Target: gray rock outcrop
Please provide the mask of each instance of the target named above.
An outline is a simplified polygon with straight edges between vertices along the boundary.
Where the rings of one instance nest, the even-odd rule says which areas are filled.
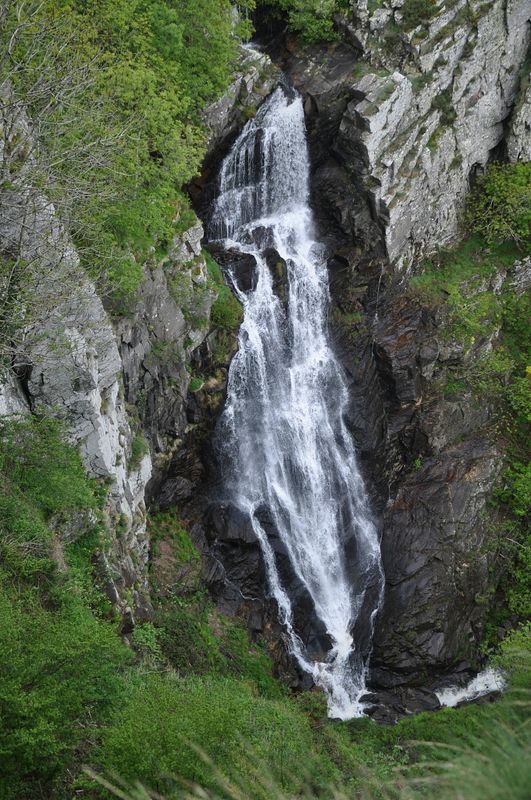
[[[0,252],[23,268],[23,286],[19,309],[21,318],[10,356],[14,369],[3,368],[1,415],[45,411],[64,421],[72,443],[78,445],[88,474],[109,481],[108,514],[114,524],[120,522],[124,535],[113,542],[109,559],[116,576],[117,594],[126,589],[134,589],[140,606],[148,596],[147,571],[148,548],[144,494],[151,472],[151,459],[148,452],[133,464],[132,446],[135,435],[126,410],[122,386],[122,366],[112,326],[94,286],[80,267],[78,254],[56,215],[54,206],[32,183],[32,150],[32,139],[24,108],[11,95],[3,106],[5,135],[0,144],[2,166],[11,176],[8,187],[1,192]],[[18,161],[17,170],[10,169],[14,158]]]
[[[452,241],[458,233],[466,196],[477,173],[481,172],[504,138],[506,122],[517,99],[520,67],[525,61],[529,40],[529,8],[525,0],[496,1],[484,4],[462,0],[438,14],[428,26],[396,34],[406,51],[401,55],[385,49],[386,25],[400,26],[400,9],[393,2],[367,15],[364,61],[351,52],[349,65],[345,45],[310,49],[288,57],[288,73],[305,96],[311,137],[319,138],[314,179],[315,202],[321,215],[367,252],[375,252],[375,235],[379,235],[391,262],[403,270],[428,251]],[[529,120],[526,94],[517,107],[508,146],[512,159],[529,157]]]

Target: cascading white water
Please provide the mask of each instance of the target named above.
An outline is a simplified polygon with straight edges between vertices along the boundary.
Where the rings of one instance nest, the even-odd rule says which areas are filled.
[[[277,601],[281,619],[289,633],[292,650],[302,668],[327,691],[330,716],[346,719],[363,713],[360,698],[364,691],[367,655],[353,640],[352,630],[363,609],[369,641],[384,586],[378,537],[372,520],[351,437],[344,423],[348,397],[344,376],[328,340],[327,321],[329,294],[323,247],[314,240],[313,220],[309,204],[309,165],[302,100],[293,90],[279,86],[247,124],[221,166],[219,194],[212,211],[211,238],[223,241],[224,246],[252,255],[256,261],[256,286],[250,293],[239,291],[237,273],[232,278],[244,308],[238,351],[231,364],[226,405],[218,432],[225,474],[225,487],[234,504],[249,514],[264,555],[270,590]],[[312,661],[295,629],[291,600],[281,580],[273,549],[258,512],[265,507],[288,554],[292,567],[312,598],[316,614],[325,626],[334,646],[323,661]],[[272,247],[287,264],[288,293],[286,304],[274,292],[274,282],[263,249]],[[354,556],[346,559],[346,544]]]

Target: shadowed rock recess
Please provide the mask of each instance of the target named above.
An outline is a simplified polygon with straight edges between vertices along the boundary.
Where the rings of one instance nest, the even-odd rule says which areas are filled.
[[[443,311],[407,289],[407,277],[435,247],[455,241],[471,181],[506,142],[511,153],[529,146],[529,131],[524,132],[517,65],[524,61],[528,39],[525,3],[493,4],[481,10],[473,24],[456,8],[429,26],[428,38],[398,59],[386,51],[372,52],[368,64],[358,49],[343,43],[302,48],[287,40],[282,48],[275,42],[272,55],[303,98],[311,165],[311,198],[321,238],[326,245],[332,301],[329,326],[349,384],[348,420],[380,530],[386,584],[383,604],[377,617],[369,675],[369,713],[385,721],[407,712],[439,707],[434,689],[448,682],[465,684],[484,663],[480,652],[489,605],[480,602],[505,568],[496,553],[497,531],[488,502],[502,470],[503,456],[494,438],[490,402],[479,403],[469,390],[451,398],[442,389],[451,370],[466,369],[492,349],[500,330],[495,326],[471,345],[448,335],[449,322]],[[214,504],[209,507],[206,526],[212,591],[223,607],[244,616],[252,632],[267,639],[281,674],[293,687],[307,687],[309,680],[290,656],[289,644],[276,619],[276,607],[264,589],[265,569],[251,524],[235,507]],[[328,647],[302,586],[291,593],[299,598],[298,633],[317,660]],[[256,273],[250,256],[208,245],[228,274],[232,271],[246,292],[255,288]],[[499,292],[509,279],[503,271],[494,279],[493,292]],[[210,198],[216,193],[216,177],[211,175],[204,195]],[[370,15],[364,24],[367,33],[375,24]],[[441,111],[441,96],[449,109]]]
[[[9,253],[16,239],[26,260],[45,250],[48,271],[59,265],[75,278],[58,307],[26,332],[23,350],[0,376],[0,417],[46,409],[62,419],[90,474],[110,484],[104,512],[122,529],[96,557],[95,572],[129,635],[138,622],[152,619],[146,513],[169,510],[184,521],[202,558],[202,581],[221,611],[243,618],[252,636],[264,640],[279,675],[292,689],[330,688],[331,654],[356,676],[345,705],[331,703],[339,717],[363,711],[386,723],[408,713],[440,707],[434,689],[451,684],[464,685],[481,667],[489,593],[507,567],[499,556],[496,514],[488,505],[503,469],[504,454],[495,434],[493,400],[479,400],[468,385],[446,392],[449,379],[492,352],[501,334],[497,320],[470,340],[455,333],[447,308],[409,286],[426,256],[459,240],[466,199],[475,180],[495,156],[514,161],[531,158],[530,89],[519,77],[529,45],[528,5],[524,0],[458,1],[441,10],[425,27],[390,35],[400,23],[400,1],[369,11],[362,2],[351,21],[338,20],[341,42],[307,46],[280,32],[272,45],[259,27],[257,48],[243,47],[237,74],[226,95],[204,111],[208,147],[203,173],[187,188],[199,218],[142,266],[142,284],[126,315],[116,314],[81,270],[77,254],[50,201],[24,183],[24,167],[9,186],[13,217],[1,221],[0,251]],[[217,298],[225,296],[244,307],[266,282],[276,316],[259,344],[273,346],[278,318],[289,328],[291,337],[278,335],[279,348],[292,345],[304,315],[293,318],[294,276],[301,251],[298,235],[313,246],[304,256],[316,271],[320,300],[305,310],[323,315],[322,326],[305,328],[307,353],[326,340],[320,363],[300,377],[307,388],[315,374],[325,382],[318,400],[338,419],[326,420],[338,452],[349,466],[345,487],[330,457],[322,498],[292,453],[300,443],[293,431],[276,466],[263,457],[256,434],[262,421],[257,391],[243,411],[233,403],[238,366],[247,354],[246,372],[261,371],[247,309],[238,345],[239,307],[231,324],[216,309]],[[253,227],[220,231],[221,165],[245,126],[257,121],[276,91],[287,109],[299,102],[308,148],[308,200],[304,237],[297,218],[282,247],[271,214],[292,213],[291,205],[256,206]],[[327,549],[335,582],[346,584],[350,614],[342,630],[346,652],[317,605],[322,599],[285,541],[296,525],[282,516],[282,489],[307,482],[324,518],[329,500],[345,525],[329,537],[343,554],[339,567]],[[530,260],[499,266],[481,289],[471,283],[463,292],[526,290]],[[247,189],[272,176],[256,172],[265,163],[264,126],[254,137]],[[33,135],[25,112],[13,106],[9,141],[0,137],[0,149]],[[246,442],[257,450],[231,462],[225,444],[245,427]],[[285,387],[272,385],[282,373],[267,363],[264,372],[279,414],[284,412]],[[258,478],[250,468],[251,461],[279,491],[257,502]],[[36,275],[33,290],[47,308],[46,283]],[[373,547],[370,559],[353,531],[362,531]],[[241,428],[228,430],[235,417]]]

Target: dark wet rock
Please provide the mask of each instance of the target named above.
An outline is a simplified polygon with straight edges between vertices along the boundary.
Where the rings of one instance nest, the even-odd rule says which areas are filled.
[[[252,631],[259,632],[269,648],[282,660],[284,674],[289,675],[289,682],[292,687],[300,689],[308,683],[289,651],[288,642],[278,621],[276,603],[270,599],[266,579],[266,571],[261,549],[250,516],[230,503],[213,503],[209,508],[205,516],[204,532],[206,545],[203,549],[206,565],[205,578],[220,608],[226,612],[243,617]],[[332,645],[330,637],[315,613],[313,602],[306,588],[294,572],[286,547],[277,535],[273,522],[267,508],[263,507],[255,512],[274,552],[278,570],[283,584],[292,601],[293,624],[311,659],[324,660]]]
[[[379,668],[421,679],[425,670],[448,669],[462,661],[474,662],[477,658],[483,630],[485,611],[477,599],[487,591],[490,583],[488,547],[489,532],[482,515],[501,466],[499,453],[488,441],[480,439],[462,443],[429,460],[403,483],[386,510],[382,546],[386,582],[385,601],[377,622],[372,663]],[[379,681],[385,685],[383,673]]]
[[[232,504],[212,505],[207,515],[207,519],[210,523],[207,529],[207,536],[216,538],[216,540],[224,542],[238,542],[247,545],[258,545],[258,540],[256,534],[252,526],[252,522],[248,514],[245,513]]]
[[[189,479],[179,476],[178,477],[170,478],[163,482],[157,497],[157,503],[160,510],[163,511],[174,506],[178,505],[191,497],[193,490],[193,484]]]
[[[427,689],[411,687],[403,687],[390,691],[380,690],[370,691],[360,699],[367,704],[365,714],[381,724],[393,724],[402,717],[417,713],[428,711],[435,711],[441,708],[440,702],[435,694]]]
[[[489,401],[477,402],[469,390],[448,398],[442,394],[451,350],[451,367],[463,369],[491,345],[477,340],[468,351],[463,342],[449,340],[442,311],[405,290],[405,286],[390,281],[383,265],[371,269],[348,248],[341,248],[330,258],[331,288],[336,309],[331,316],[335,345],[348,376],[351,400],[348,422],[355,438],[374,509],[381,512],[382,547],[386,577],[385,600],[376,625],[370,680],[372,686],[394,691],[410,685],[421,686],[442,675],[469,674],[481,662],[480,647],[488,605],[482,602],[502,566],[494,559],[493,537],[497,536],[495,524],[489,524],[487,502],[501,470],[502,457],[485,432],[492,410]]]
[[[290,53],[286,60],[285,68],[290,79],[303,95],[312,168],[311,180],[312,202],[323,239],[330,243],[353,243],[361,247],[364,253],[381,256],[385,254],[382,223],[367,182],[369,158],[359,136],[341,138],[340,129],[347,107],[352,99],[354,91],[353,73],[358,57],[355,51],[343,42],[329,45],[317,45]]]
[[[493,690],[491,691],[471,699],[472,700],[465,700],[457,703],[456,707],[462,707],[469,704],[480,705],[484,705],[489,704],[495,702],[499,699],[501,695],[500,691]]]
[[[275,248],[269,247],[263,251],[263,255],[272,277],[273,283],[273,289],[281,301],[286,304],[288,293],[288,285],[287,264]]]
[[[128,605],[122,613],[122,617],[120,625],[120,632],[124,637],[132,633],[134,629],[136,624],[132,609]]]
[[[225,248],[213,242],[208,244],[208,250],[216,261],[222,267],[229,280],[233,275],[237,286],[242,292],[249,292],[255,289],[257,280],[256,263],[255,258],[250,254],[242,252],[236,249]]]

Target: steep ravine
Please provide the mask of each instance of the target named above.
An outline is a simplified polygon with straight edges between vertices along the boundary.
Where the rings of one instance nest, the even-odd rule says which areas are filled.
[[[225,96],[204,113],[211,139],[203,176],[189,189],[204,224],[217,168],[242,126],[275,87],[280,65],[303,96],[311,164],[311,202],[327,252],[332,303],[330,322],[335,348],[347,375],[350,401],[347,418],[373,507],[381,527],[386,586],[384,605],[377,621],[369,680],[386,720],[416,709],[438,707],[433,688],[446,680],[465,680],[477,669],[488,604],[479,604],[502,569],[484,512],[504,459],[489,429],[490,409],[466,392],[448,397],[442,390],[452,367],[466,367],[496,343],[496,325],[470,346],[448,335],[445,313],[406,289],[405,273],[416,271],[422,254],[455,239],[469,182],[505,140],[509,158],[529,157],[528,90],[517,102],[518,68],[525,58],[528,34],[524,3],[495,1],[458,16],[462,3],[431,23],[428,40],[415,42],[412,31],[408,59],[378,50],[379,20],[392,18],[399,6],[364,15],[348,43],[308,49],[288,47],[275,67],[266,56],[246,49],[241,72]],[[289,642],[267,588],[264,566],[256,539],[234,511],[216,509],[218,473],[211,435],[223,405],[229,364],[236,346],[235,330],[212,320],[212,306],[221,286],[209,275],[201,221],[175,236],[167,252],[145,263],[142,289],[126,315],[112,317],[90,281],[80,274],[78,257],[51,204],[40,194],[26,191],[23,167],[9,191],[13,217],[3,222],[1,251],[22,237],[27,259],[45,247],[50,275],[66,259],[76,287],[53,313],[37,321],[19,370],[7,369],[0,380],[0,416],[45,409],[63,419],[73,443],[80,446],[87,472],[110,483],[107,514],[118,534],[95,556],[94,573],[122,618],[122,633],[129,634],[137,621],[151,618],[146,510],[170,509],[187,523],[203,559],[203,579],[221,609],[244,618],[252,634],[265,640],[280,676],[294,688],[310,688],[313,680],[290,656]],[[299,633],[311,650],[322,650],[322,630],[303,602]],[[10,123],[14,156],[32,132],[24,115]],[[515,277],[501,266],[490,289],[495,293]],[[277,294],[286,291],[284,267],[275,260]],[[238,268],[251,279],[244,259]],[[212,247],[223,268],[225,257]],[[35,291],[46,292],[42,280]]]
[[[449,374],[460,364],[465,369],[491,350],[499,331],[495,325],[471,346],[448,334],[445,313],[405,290],[404,267],[415,270],[423,253],[456,239],[464,201],[473,177],[499,148],[507,129],[514,151],[514,130],[521,130],[520,153],[526,150],[529,134],[519,121],[525,97],[518,101],[513,125],[505,124],[516,99],[519,81],[517,65],[525,58],[528,35],[523,4],[514,4],[506,11],[496,3],[478,13],[474,23],[474,46],[464,47],[470,20],[464,15],[429,28],[436,49],[454,54],[436,72],[416,57],[413,76],[379,65],[376,73],[348,45],[283,50],[282,65],[304,97],[312,165],[312,198],[324,240],[328,243],[331,290],[337,307],[330,317],[338,352],[350,377],[351,408],[349,421],[375,505],[382,517],[382,544],[387,583],[384,606],[377,622],[370,682],[387,708],[382,717],[439,705],[432,689],[449,682],[465,683],[482,663],[480,652],[489,605],[482,601],[504,570],[496,549],[496,526],[487,523],[487,504],[504,462],[491,428],[491,409],[468,393],[450,397],[443,390]],[[285,651],[273,604],[264,598],[265,571],[257,548],[242,519],[207,517],[206,528],[211,558],[210,585],[221,606],[245,617],[252,632],[266,638],[283,674],[294,687],[308,685]],[[403,180],[390,203],[380,165]],[[497,294],[512,278],[501,265],[490,289]],[[487,64],[490,77],[472,103],[471,86],[483,81]],[[404,151],[417,153],[415,166],[403,172]],[[237,274],[249,276],[249,265],[242,258],[236,266]],[[422,106],[428,133],[407,121],[420,119]],[[453,113],[442,114],[438,100],[443,94]],[[505,43],[491,54],[492,35]],[[466,90],[459,89],[459,75],[468,75]],[[314,636],[309,618],[305,636]]]

